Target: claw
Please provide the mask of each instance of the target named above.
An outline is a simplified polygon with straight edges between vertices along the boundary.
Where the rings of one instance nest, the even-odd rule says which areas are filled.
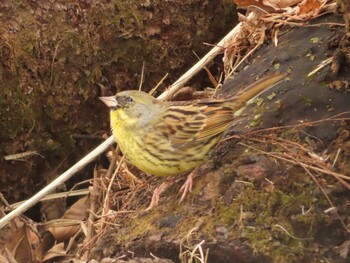
[[[180,194],[182,191],[181,199],[180,197],[179,203],[181,203],[185,198],[188,192],[192,192],[193,182],[193,180],[197,175],[196,171],[197,173],[198,168],[195,168],[187,177],[186,181],[185,182],[180,189],[179,192]]]
[[[159,202],[160,196],[167,188],[173,184],[173,181],[169,180],[165,180],[162,184],[155,189],[152,196],[151,202],[146,211],[149,211],[155,207],[158,206]]]
[[[159,205],[160,196],[165,190],[175,183],[178,178],[174,177],[174,178],[167,179],[159,186],[154,190],[150,204],[145,211],[149,211],[155,207]],[[186,181],[185,182],[182,186],[179,191],[179,193],[182,193],[179,202],[180,203],[184,200],[188,192],[192,192],[193,184],[193,180],[197,175],[197,168],[195,168],[187,177]]]

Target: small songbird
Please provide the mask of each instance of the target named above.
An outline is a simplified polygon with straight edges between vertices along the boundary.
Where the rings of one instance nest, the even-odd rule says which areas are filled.
[[[212,98],[178,102],[161,101],[142,91],[129,90],[118,93],[114,96],[100,98],[110,109],[110,121],[113,134],[122,152],[132,164],[141,170],[151,175],[160,176],[172,176],[179,175],[192,170],[205,162],[215,146],[225,134],[235,118],[235,112],[246,106],[247,102],[286,77],[286,74],[279,74],[258,80],[235,96],[225,99]],[[192,186],[192,176],[190,176],[184,191],[183,197]],[[152,202],[158,202],[158,197],[153,197]]]

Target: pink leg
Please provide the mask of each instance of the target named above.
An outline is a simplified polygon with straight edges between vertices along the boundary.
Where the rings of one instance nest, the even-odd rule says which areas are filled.
[[[150,205],[148,207],[146,210],[147,211],[149,211],[155,207],[158,206],[159,201],[160,197],[160,196],[167,188],[173,184],[173,180],[165,180],[163,183],[154,190]]]
[[[179,192],[182,193],[179,203],[181,203],[184,199],[186,196],[188,192],[192,192],[193,183],[193,179],[196,177],[196,173],[198,169],[199,168],[196,168],[188,175],[186,180],[182,187],[181,187]]]

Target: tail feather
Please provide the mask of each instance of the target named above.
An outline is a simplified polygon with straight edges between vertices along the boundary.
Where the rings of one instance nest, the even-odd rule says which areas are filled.
[[[278,75],[269,76],[265,77],[258,80],[251,84],[241,92],[243,94],[236,96],[236,99],[245,103],[257,96],[261,94],[263,92],[271,88],[280,81],[284,79],[285,79],[288,74],[286,73],[276,74]]]

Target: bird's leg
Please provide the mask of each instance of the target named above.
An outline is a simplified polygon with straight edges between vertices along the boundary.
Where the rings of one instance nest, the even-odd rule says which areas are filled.
[[[179,203],[181,203],[184,199],[186,196],[188,192],[192,192],[193,183],[193,179],[197,176],[198,167],[196,167],[193,171],[189,173],[185,182],[180,189],[179,193],[183,192],[182,193]]]
[[[148,207],[145,211],[149,211],[158,205],[160,197],[161,194],[168,188],[176,182],[178,178],[176,177],[171,177],[170,179],[166,178],[163,183],[154,190],[150,205]],[[185,182],[181,188],[180,187],[179,193],[183,192],[182,193],[179,203],[183,201],[186,196],[188,192],[192,192],[193,183],[193,179],[197,176],[198,167],[197,167],[190,173],[189,173]]]
[[[174,183],[173,177],[169,179],[165,179],[165,181],[159,186],[154,190],[150,205],[148,207],[146,210],[147,211],[149,211],[158,205],[160,197],[161,194],[170,186]]]

